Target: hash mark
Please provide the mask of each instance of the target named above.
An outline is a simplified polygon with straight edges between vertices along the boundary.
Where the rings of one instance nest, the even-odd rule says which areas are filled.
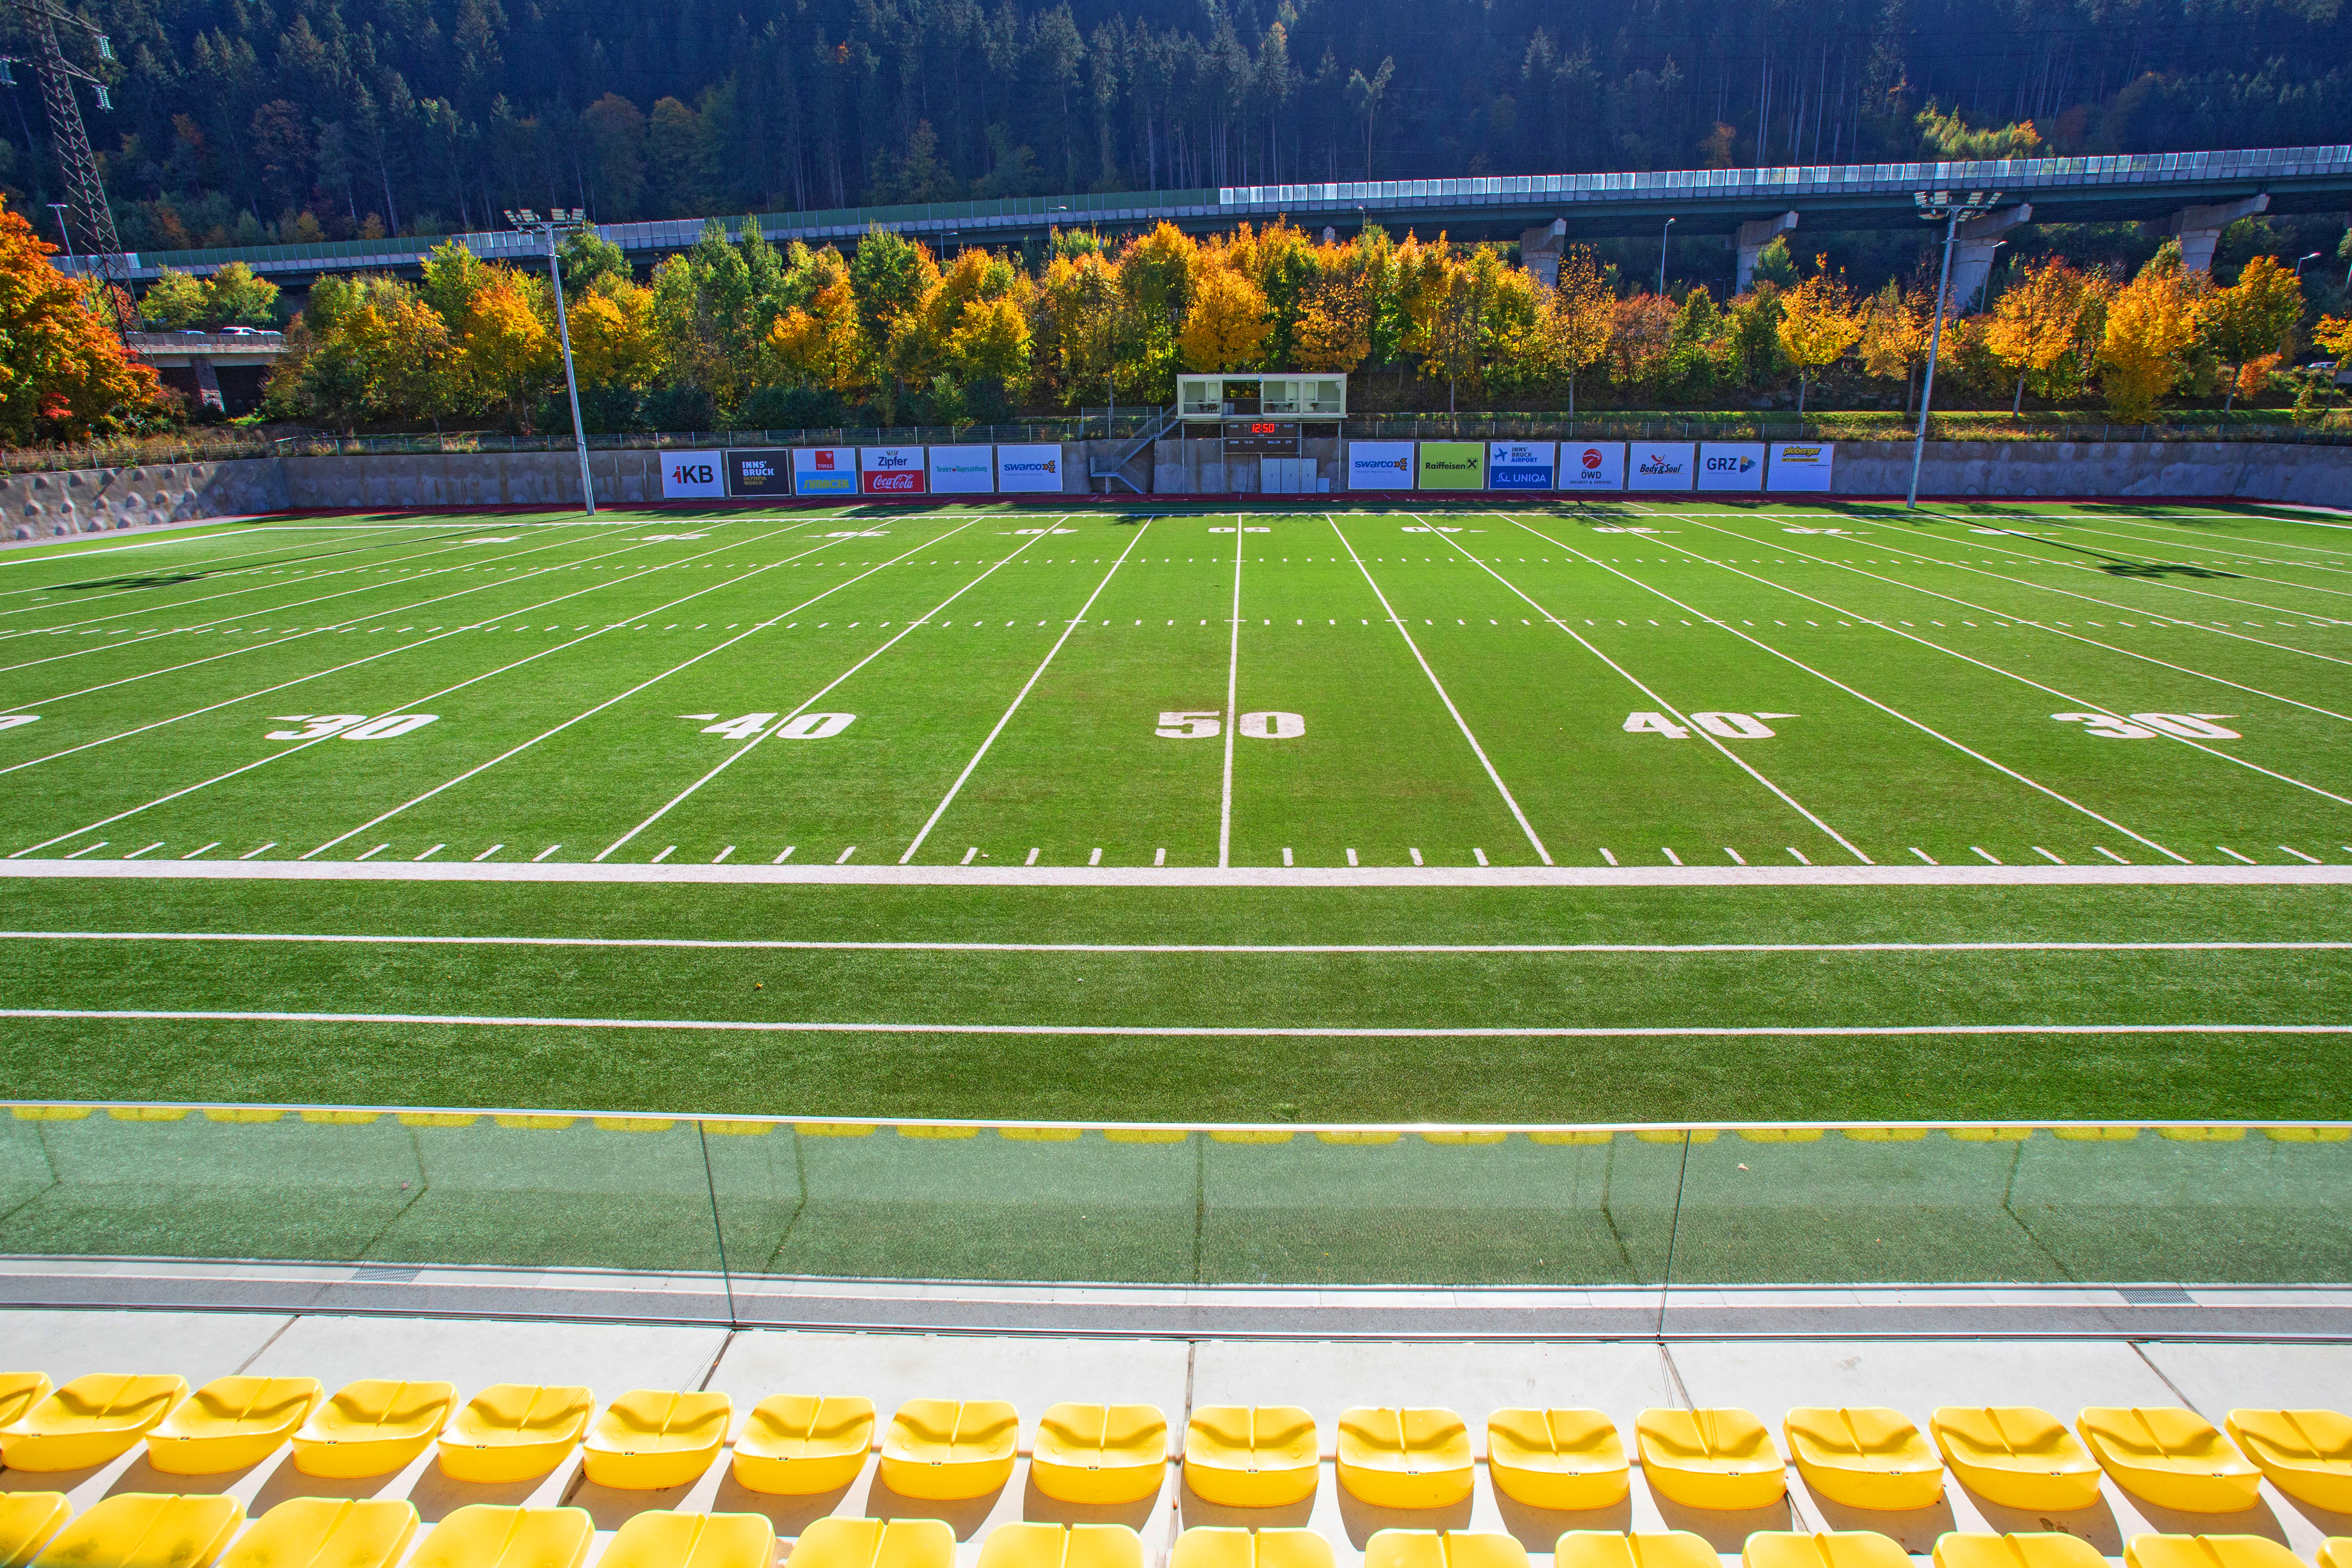
[[[1102,849],[1097,846],[1091,850],[1087,863],[1090,867],[1101,865]]]
[[[2250,865],[2256,864],[2252,860],[2227,846],[2216,845],[2221,852],[2242,863]]]
[[[1156,848],[1153,863],[1154,867],[1160,867],[1166,864],[1166,851],[1164,847]]]
[[[388,843],[382,843],[355,858],[355,861],[364,861],[389,847]]]
[[[1619,864],[1612,852],[1605,847],[1601,847],[1600,850],[1600,854],[1607,864],[1613,867]]]
[[[1422,866],[1423,862],[1421,851],[1416,847],[1408,850],[1412,864],[1417,867]]]
[[[1748,864],[1737,850],[1728,847],[1725,847],[1725,854],[1736,864],[1744,866]]]
[[[977,846],[968,847],[965,855],[958,864],[968,866],[972,862],[979,853]]]
[[[446,847],[446,843],[437,843],[413,858],[416,861],[424,861]]]
[[[1024,866],[1033,866],[1036,864],[1038,859],[1040,851],[1038,847],[1032,846],[1024,861]]]
[[[268,848],[277,847],[277,841],[269,841],[251,851],[237,858],[241,860],[248,860],[260,855]]]
[[[665,847],[662,851],[656,855],[650,863],[655,864],[662,863],[670,854],[674,852],[677,847],[674,844]]]
[[[1911,847],[1910,851],[1925,863],[1930,866],[1936,866],[1940,864],[1918,847]]]
[[[736,847],[731,844],[723,847],[714,858],[711,864],[718,864],[725,861],[732,853]]]
[[[794,851],[797,846],[789,846],[773,859],[771,864],[781,864],[787,860]]]
[[[1811,866],[1811,862],[1801,853],[1793,847],[1788,847],[1787,852],[1801,865]]]
[[[473,861],[478,862],[487,859],[503,847],[502,843],[493,845],[484,851],[472,858]]]
[[[538,863],[544,860],[561,847],[561,843],[551,844],[538,855],[533,857],[532,863]]]
[[[2284,851],[2311,864],[2322,864],[2318,859],[2291,847],[2283,845],[2277,847]]]
[[[214,841],[179,858],[184,860],[191,860],[198,858],[211,849],[218,847],[220,841]]]
[[[1980,847],[1971,846],[1972,851],[1990,863],[1997,866],[2003,864],[1998,858]]]
[[[2042,847],[2033,846],[2034,850],[2054,864],[2063,866],[2066,864],[2064,860]]]
[[[2094,846],[2095,850],[2116,863],[2128,865],[2129,861],[2103,846]]]

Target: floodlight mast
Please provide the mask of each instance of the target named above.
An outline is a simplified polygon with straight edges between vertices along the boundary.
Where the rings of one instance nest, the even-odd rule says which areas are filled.
[[[79,231],[87,273],[99,278],[118,335],[126,338],[130,326],[121,308],[130,282],[127,264],[72,83],[77,79],[91,86],[98,108],[110,110],[112,107],[105,80],[67,62],[58,41],[58,24],[81,28],[91,37],[99,58],[105,62],[115,58],[108,36],[89,23],[43,0],[13,0],[39,49],[37,58],[0,58],[0,85],[16,85],[5,66],[16,63],[35,64],[41,82],[53,148],[65,180],[73,230]]]
[[[1916,510],[1918,487],[1948,285],[1950,266],[1958,222],[1964,217],[1973,218],[1990,210],[2001,195],[1999,191],[1969,191],[1956,201],[1950,191],[1916,192],[1913,198],[1919,216],[1929,221],[1941,219],[1947,222],[1929,355],[1925,374],[1906,510]]]
[[[541,220],[533,209],[509,209],[504,216],[518,230],[541,235],[545,240],[552,281],[570,408],[586,515],[595,515],[593,487],[580,407],[556,237],[558,233],[586,227],[584,208],[552,208],[548,218]]]

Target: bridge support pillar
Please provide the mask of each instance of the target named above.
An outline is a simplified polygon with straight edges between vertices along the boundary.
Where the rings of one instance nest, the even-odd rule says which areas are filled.
[[[1752,284],[1754,268],[1760,252],[1775,237],[1793,229],[1799,224],[1799,213],[1790,210],[1777,217],[1743,223],[1737,233],[1737,266],[1735,292],[1746,292]]]
[[[191,354],[190,361],[198,388],[200,405],[220,411],[225,409],[224,398],[214,363],[210,356],[203,354]]]
[[[1955,314],[1965,315],[1981,308],[1983,293],[2001,237],[2011,227],[2032,221],[2032,204],[2022,204],[2013,208],[1972,219],[1958,227],[1952,263],[1951,307]]]
[[[1519,239],[1521,266],[1547,289],[1557,288],[1559,268],[1564,254],[1565,220],[1556,218],[1549,226],[1526,228]]]
[[[2163,231],[2179,238],[2184,272],[2209,273],[2220,237],[2229,225],[2242,218],[2263,213],[2269,205],[2268,194],[2261,194],[2231,203],[2184,208],[2166,222]]]

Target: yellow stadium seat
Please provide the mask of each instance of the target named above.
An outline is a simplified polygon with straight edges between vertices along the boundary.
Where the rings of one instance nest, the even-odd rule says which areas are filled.
[[[460,1507],[439,1521],[427,1534],[406,1568],[582,1568],[594,1536],[593,1520],[585,1510],[571,1507],[540,1508],[478,1504]]]
[[[1014,1461],[1019,1423],[1015,1409],[1009,1402],[918,1399],[900,1405],[884,1436],[878,1470],[882,1482],[902,1497],[940,1501],[977,1498],[999,1489],[1010,1479]]]
[[[1640,1413],[1636,1431],[1644,1476],[1656,1492],[1688,1506],[1726,1511],[1765,1507],[1785,1496],[1786,1481],[1782,1460],[1763,1424],[1752,1413],[1734,1407],[1681,1410],[1651,1407]]]
[[[1627,1497],[1630,1488],[1630,1465],[1619,1433],[1604,1412],[1587,1408],[1511,1408],[1492,1412],[1487,1427],[1488,1467],[1494,1484],[1503,1494],[1529,1506],[1558,1510],[1588,1510],[1610,1506]]]
[[[2352,1568],[2352,1537],[2329,1537],[2323,1544],[2315,1559],[2319,1568]]]
[[[1187,1428],[1183,1468],[1187,1485],[1203,1500],[1230,1506],[1274,1508],[1311,1498],[1318,1483],[1319,1439],[1314,1419],[1303,1407],[1213,1405],[1196,1408]]]
[[[45,1397],[0,1431],[0,1458],[9,1469],[39,1472],[73,1470],[103,1464],[131,1448],[187,1395],[187,1384],[177,1375],[133,1375],[104,1373],[78,1377]]]
[[[1787,1413],[1783,1431],[1790,1456],[1806,1481],[1823,1497],[1853,1507],[1878,1510],[1920,1510],[1934,1505],[1943,1492],[1942,1464],[1920,1431],[1900,1412],[1886,1407],[1798,1407]]]
[[[1328,1540],[1312,1529],[1271,1528],[1255,1531],[1241,1528],[1201,1526],[1181,1531],[1170,1557],[1169,1568],[1332,1568],[1336,1558]]]
[[[793,1568],[954,1568],[956,1540],[951,1528],[942,1521],[912,1519],[882,1520],[829,1516],[810,1522],[796,1540],[789,1561]]]
[[[2106,1568],[2106,1561],[2096,1547],[2081,1538],[2059,1531],[2000,1534],[1952,1531],[1938,1537],[1933,1551],[1934,1568]]]
[[[400,1469],[422,1454],[446,1426],[455,1405],[455,1389],[450,1383],[362,1380],[345,1385],[317,1408],[292,1438],[294,1463],[299,1472],[312,1477],[351,1479],[385,1475]]]
[[[1711,1543],[1700,1536],[1685,1531],[1634,1532],[1573,1531],[1562,1533],[1555,1543],[1554,1568],[1721,1568],[1719,1556]]]
[[[597,1562],[599,1568],[774,1568],[775,1531],[767,1516],[754,1513],[691,1513],[647,1510],[626,1520]]]
[[[245,1503],[232,1497],[122,1493],[104,1498],[60,1530],[34,1560],[37,1568],[210,1568],[246,1518]]]
[[[2246,1534],[2200,1535],[2145,1533],[2127,1539],[2124,1555],[2125,1568],[2303,1568],[2299,1559],[2287,1548],[2265,1537]]]
[[[1879,1531],[1800,1532],[1789,1531],[1759,1531],[1749,1534],[1742,1549],[1742,1568],[1910,1568],[1909,1557],[1901,1545]]]
[[[2024,1406],[1982,1407],[1943,1406],[1933,1412],[1929,1430],[1947,1464],[1966,1487],[1991,1501],[2018,1509],[2061,1511],[2089,1507],[2098,1500],[2102,1469],[2058,1418],[2038,1408]]]
[[[1391,1529],[1376,1531],[1366,1544],[1363,1568],[1528,1568],[1529,1560],[1524,1547],[1509,1534],[1492,1532],[1422,1531]]]
[[[977,1568],[1143,1568],[1142,1542],[1134,1530],[1122,1524],[1081,1524],[1070,1526],[1036,1522],[1007,1522],[992,1531],[983,1544]]]
[[[1379,1506],[1407,1509],[1447,1507],[1468,1497],[1472,1489],[1474,1460],[1465,1422],[1458,1414],[1443,1408],[1353,1407],[1340,1415],[1337,1450],[1337,1472],[1341,1484],[1358,1500]]]
[[[781,1394],[763,1399],[752,1410],[733,1450],[732,1473],[737,1482],[751,1490],[773,1495],[813,1495],[849,1485],[862,1470],[873,1445],[875,1413],[871,1400],[860,1397]]]
[[[0,1568],[22,1568],[62,1527],[72,1512],[66,1494],[59,1492],[31,1491],[17,1493],[0,1493]]]
[[[219,1568],[391,1568],[404,1555],[416,1530],[419,1515],[406,1500],[356,1500],[297,1498],[274,1506],[230,1546]]]
[[[0,1373],[0,1427],[9,1425],[36,1405],[50,1393],[52,1384],[48,1376],[41,1372]]]
[[[256,1465],[283,1446],[320,1401],[322,1391],[318,1379],[304,1377],[284,1378],[234,1375],[208,1382],[174,1407],[146,1437],[150,1466],[164,1474],[195,1476],[218,1474]]]
[[[2080,1412],[2076,1427],[2095,1458],[2125,1489],[2162,1506],[2194,1512],[2235,1512],[2253,1506],[2259,1490],[2262,1471],[2245,1459],[2203,1416],[2183,1407],[2088,1407]]]
[[[550,1472],[570,1454],[586,1428],[593,1403],[592,1391],[581,1386],[499,1384],[482,1390],[458,1414],[437,1442],[439,1468],[453,1479],[480,1482],[503,1482],[534,1478]]]
[[[726,1440],[731,1422],[731,1400],[723,1393],[635,1390],[613,1402],[597,1420],[583,1445],[583,1467],[591,1482],[620,1489],[653,1490],[685,1485],[700,1476],[716,1459]]]
[[[1045,1495],[1061,1501],[1108,1504],[1137,1501],[1156,1494],[1163,1479],[1168,1455],[1168,1423],[1162,1411],[1150,1405],[1103,1405],[1065,1403],[1050,1406],[1042,1418],[1032,1447],[1031,1476]]]
[[[2226,1417],[2228,1434],[2237,1446],[2280,1489],[2297,1500],[2331,1511],[2352,1512],[2352,1418],[2332,1409],[2234,1409]]]

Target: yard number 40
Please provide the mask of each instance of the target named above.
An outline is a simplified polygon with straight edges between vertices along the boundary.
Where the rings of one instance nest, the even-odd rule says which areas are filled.
[[[1797,714],[1776,712],[1750,713],[1714,710],[1690,713],[1689,721],[1710,735],[1728,739],[1771,739],[1776,733],[1763,720],[1794,718]],[[1629,714],[1622,728],[1629,733],[1652,733],[1673,739],[1689,738],[1689,729],[1657,711],[1637,711]]]

